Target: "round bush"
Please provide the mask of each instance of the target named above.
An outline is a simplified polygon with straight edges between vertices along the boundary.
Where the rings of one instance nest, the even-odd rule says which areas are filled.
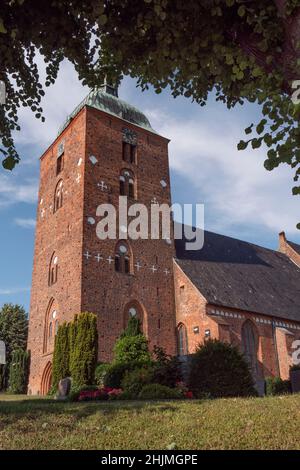
[[[153,369],[144,367],[145,368],[140,368],[130,371],[126,371],[121,384],[121,388],[126,392],[128,396],[134,398],[138,397],[139,394],[144,386],[151,383],[153,379]]]
[[[209,396],[213,398],[222,397],[247,396],[257,396],[249,366],[243,355],[239,352],[237,348],[229,344],[216,340],[210,340],[199,346],[192,358],[191,363],[188,384],[193,393],[197,397]]]
[[[149,384],[144,386],[143,387],[139,395],[140,400],[141,399],[177,399],[182,398],[182,394],[178,390],[163,385],[157,384]]]
[[[115,345],[114,350],[114,362],[119,363],[123,363],[138,362],[142,365],[146,363],[151,361],[151,357],[148,348],[148,342],[146,338],[141,334],[134,336],[124,336],[118,339]]]

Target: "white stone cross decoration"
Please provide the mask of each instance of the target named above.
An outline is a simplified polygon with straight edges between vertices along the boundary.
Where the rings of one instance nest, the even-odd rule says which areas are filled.
[[[107,186],[104,181],[99,182],[101,183],[97,183],[97,186],[101,189],[99,190],[103,191],[107,190]]]
[[[82,176],[78,173],[76,180],[77,184],[79,184],[81,177]]]
[[[109,263],[110,264],[115,261],[114,260],[110,255],[109,258],[107,260]]]
[[[87,250],[86,253],[83,255],[85,256],[87,260],[92,256]]]
[[[150,267],[150,270],[152,270],[152,272],[154,275],[155,271],[159,270],[153,265],[154,266]]]
[[[165,275],[171,274],[170,273],[170,271],[166,268],[164,271]]]
[[[139,261],[134,265],[137,269],[138,272],[142,266],[139,262]]]
[[[152,204],[158,204],[158,202],[156,198],[157,197],[153,197],[151,201]]]
[[[45,211],[44,207],[41,211],[41,216],[43,219],[45,212]]]
[[[98,253],[95,257],[95,258],[99,264],[99,261],[103,259],[103,257]]]

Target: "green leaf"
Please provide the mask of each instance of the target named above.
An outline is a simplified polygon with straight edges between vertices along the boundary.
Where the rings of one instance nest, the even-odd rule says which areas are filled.
[[[13,170],[17,162],[12,156],[9,156],[2,161],[2,165],[4,169],[9,170]]]
[[[7,30],[4,25],[2,18],[0,18],[0,33],[5,34],[7,33]]]
[[[99,21],[100,25],[104,26],[107,22],[108,19],[106,15],[104,14],[99,17]]]
[[[247,142],[242,140],[238,143],[237,148],[239,150],[245,150],[247,147],[249,142]]]
[[[245,129],[245,133],[248,134],[250,134],[252,132],[252,128],[254,124],[252,123],[250,126]]]
[[[246,11],[246,9],[244,5],[241,5],[238,9],[238,11],[237,12],[240,17],[243,17],[245,15]]]
[[[253,140],[252,138],[251,144],[253,149],[256,149],[260,147],[261,146],[262,140],[261,138],[258,139],[254,138]]]

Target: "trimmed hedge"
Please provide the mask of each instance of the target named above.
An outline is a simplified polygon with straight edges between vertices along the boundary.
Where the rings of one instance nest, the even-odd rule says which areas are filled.
[[[243,356],[235,346],[216,340],[207,340],[204,344],[199,346],[196,352],[192,357],[188,385],[196,397],[208,396],[212,398],[224,397],[247,396],[257,396],[250,370],[248,364]]]
[[[289,394],[292,392],[291,388],[291,384],[290,380],[283,380],[279,377],[267,377],[265,381],[265,389],[266,395],[272,396],[279,395]]]
[[[53,362],[52,389],[53,393],[56,393],[58,386],[60,380],[69,376],[70,375],[69,366],[70,358],[69,335],[70,326],[66,323],[59,326],[55,339],[54,351],[53,356]]]
[[[69,362],[70,373],[75,385],[80,386],[94,384],[94,377],[97,360],[98,339],[97,326],[97,318],[94,314],[86,312],[76,316],[70,326],[70,335],[69,339],[70,343],[70,364]]]
[[[139,395],[140,400],[141,399],[177,399],[182,398],[182,394],[178,390],[159,384],[158,384],[152,383],[154,384],[149,384],[144,386],[141,391]]]

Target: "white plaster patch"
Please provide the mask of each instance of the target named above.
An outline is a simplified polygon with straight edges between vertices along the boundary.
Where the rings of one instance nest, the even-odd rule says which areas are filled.
[[[89,159],[94,166],[98,161],[98,159],[93,155],[92,154],[89,158]]]
[[[40,205],[44,204],[43,203],[43,197],[40,201]]]
[[[80,166],[82,163],[82,158],[80,157],[78,161],[77,166]]]
[[[58,257],[57,256],[55,257],[53,263],[54,261],[54,265],[56,265],[58,261]]]
[[[88,219],[87,219],[89,224],[92,225],[96,224],[95,223],[95,219],[92,217],[88,217]]]

